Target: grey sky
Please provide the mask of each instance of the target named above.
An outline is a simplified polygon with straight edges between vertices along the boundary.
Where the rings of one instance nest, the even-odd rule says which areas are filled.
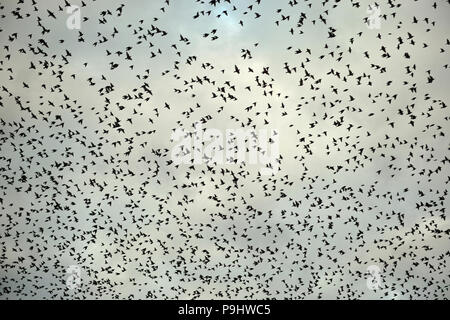
[[[69,30],[66,25],[67,14],[57,8],[65,2],[39,1],[36,12],[30,2],[7,1],[0,12],[1,65],[0,148],[0,298],[171,298],[309,298],[400,298],[449,298],[449,223],[447,218],[449,173],[448,106],[449,1],[435,1],[405,1],[379,2],[382,18],[380,29],[369,29],[364,22],[370,1],[328,1],[299,1],[293,8],[288,1],[222,1],[216,6],[195,1],[127,1],[121,16],[116,15],[121,1],[96,1],[81,8],[81,30]],[[204,165],[169,165],[173,129],[192,130],[193,123],[210,116],[204,127],[222,130],[239,128],[248,124],[280,131],[281,170],[273,176],[258,176],[258,165],[216,165],[213,173]],[[66,286],[66,270],[71,264],[82,267],[81,287],[70,291]],[[374,291],[366,286],[367,268],[373,264],[381,269],[381,287]],[[220,98],[221,87],[238,100]],[[249,49],[253,58],[244,60],[241,49]],[[115,90],[105,94],[99,91],[112,83]],[[50,32],[42,35],[37,18]],[[18,8],[24,19],[18,19],[11,13]],[[302,13],[307,14],[302,26],[297,23]],[[99,23],[104,9],[112,12]],[[123,132],[112,126],[118,118]],[[47,55],[31,52],[39,46]],[[286,74],[285,64],[297,70]],[[48,16],[47,8],[55,13],[56,20]],[[268,86],[257,86],[256,76]],[[329,38],[330,28],[336,29],[334,38]],[[152,25],[168,34],[155,33]],[[147,82],[151,95],[141,87]],[[211,40],[213,28],[218,40]],[[111,62],[120,65],[111,71]],[[268,66],[270,75],[261,73]],[[38,41],[45,39],[48,49]],[[124,59],[127,51],[133,60]],[[181,35],[190,42],[179,41]]]

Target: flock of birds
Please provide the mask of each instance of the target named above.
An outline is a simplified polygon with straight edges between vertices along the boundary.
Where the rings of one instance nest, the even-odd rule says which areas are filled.
[[[447,36],[450,8],[449,0],[391,0],[372,3],[360,0],[310,0],[268,1],[206,0],[186,1],[162,0],[121,3],[117,1],[59,1],[15,0],[0,4],[0,295],[1,299],[95,299],[99,298],[128,299],[447,299],[449,295],[449,227],[447,213],[450,176],[448,91],[450,42]],[[191,131],[197,122],[205,128],[229,128],[278,129],[280,142],[279,171],[261,176],[258,166],[236,161],[231,164],[175,164],[171,156],[171,134],[180,127]],[[80,28],[68,29],[66,7],[79,6]],[[370,28],[366,10],[370,4],[379,9],[380,28]],[[79,266],[81,280],[75,287],[67,285],[69,266]],[[377,286],[368,286],[370,265],[379,267]],[[258,148],[252,140],[247,148]]]

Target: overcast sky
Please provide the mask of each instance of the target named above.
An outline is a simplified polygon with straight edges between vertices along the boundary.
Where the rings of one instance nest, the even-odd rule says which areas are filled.
[[[1,66],[0,145],[0,298],[127,298],[297,298],[448,298],[449,223],[447,217],[449,172],[448,105],[450,8],[447,1],[437,1],[437,10],[430,1],[390,1],[378,1],[382,17],[379,29],[370,29],[364,21],[370,1],[300,1],[293,7],[286,1],[222,1],[216,5],[193,1],[128,1],[118,17],[121,1],[91,1],[81,8],[81,30],[70,30],[65,26],[69,14],[57,8],[65,2],[39,1],[37,9],[27,0],[22,4],[7,0],[0,11]],[[272,176],[258,176],[261,165],[218,164],[209,172],[205,164],[171,166],[172,132],[177,129],[193,130],[194,123],[207,119],[202,127],[221,130],[244,128],[275,129],[279,134],[280,169]],[[82,269],[80,288],[67,289],[67,268],[74,264]],[[381,271],[381,286],[375,291],[367,287],[367,267],[376,265]],[[118,118],[124,133],[113,126]],[[223,86],[226,100],[219,97]],[[242,58],[245,49],[252,57]],[[151,94],[142,87],[146,82]],[[112,83],[113,91],[105,92]]]

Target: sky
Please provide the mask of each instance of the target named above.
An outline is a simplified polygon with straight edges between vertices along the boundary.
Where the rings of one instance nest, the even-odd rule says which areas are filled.
[[[370,28],[365,21],[371,1],[168,1],[129,1],[121,8],[122,1],[68,1],[80,7],[80,29],[68,29],[64,1],[38,1],[7,1],[0,5],[0,93],[0,298],[5,299],[194,299],[443,299],[449,297],[449,223],[447,218],[449,173],[448,57],[449,1],[378,1],[381,17],[379,28]],[[223,132],[239,129],[276,130],[280,164],[274,175],[260,175],[261,164],[173,164],[174,130],[192,132],[199,121],[205,128]],[[379,270],[380,283],[374,291],[367,281],[372,277],[367,268]],[[74,279],[70,265],[82,271],[74,289],[67,285]]]

